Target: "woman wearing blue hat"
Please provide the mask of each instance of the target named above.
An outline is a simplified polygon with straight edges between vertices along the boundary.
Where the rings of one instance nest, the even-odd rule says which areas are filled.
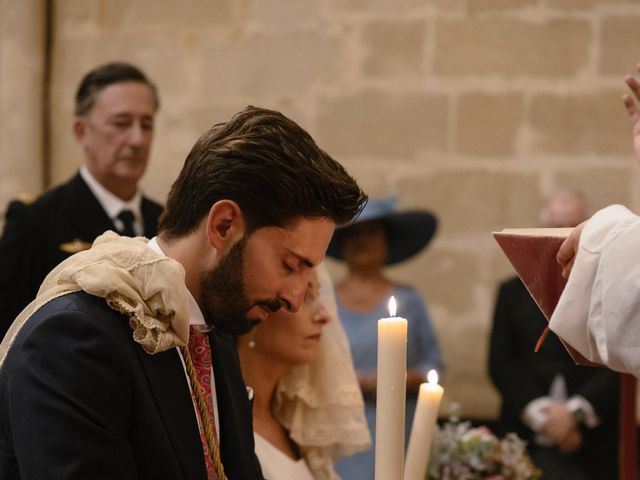
[[[396,284],[385,275],[383,267],[404,261],[421,251],[430,241],[436,230],[437,220],[431,213],[424,211],[410,211],[400,212],[395,209],[395,199],[370,199],[364,210],[354,223],[336,231],[329,247],[328,254],[337,259],[345,261],[348,267],[348,275],[336,287],[338,312],[350,342],[354,363],[365,400],[365,411],[369,428],[375,442],[375,417],[377,338],[377,320],[388,316],[388,300],[393,294],[398,302],[398,316],[408,319],[407,398],[407,419],[405,432],[408,440],[416,403],[417,391],[428,370],[434,369],[441,373],[443,369],[441,354],[426,306],[419,292],[411,286]],[[374,447],[367,451],[341,460],[335,467],[344,480],[365,480],[374,478]]]

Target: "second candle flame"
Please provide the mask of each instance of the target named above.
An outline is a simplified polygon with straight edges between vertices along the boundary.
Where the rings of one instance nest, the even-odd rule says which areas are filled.
[[[427,377],[428,383],[434,385],[438,383],[438,375],[437,371],[432,369],[428,372]]]
[[[390,315],[390,317],[396,317],[397,305],[394,295],[393,297],[392,295],[388,303],[388,307]]]

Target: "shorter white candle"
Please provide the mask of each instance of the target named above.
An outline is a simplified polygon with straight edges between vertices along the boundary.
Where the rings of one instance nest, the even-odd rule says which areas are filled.
[[[424,480],[426,476],[433,434],[435,429],[439,407],[443,394],[443,388],[438,383],[438,375],[434,369],[428,372],[428,383],[420,384],[418,399],[407,452],[404,473],[404,480]]]

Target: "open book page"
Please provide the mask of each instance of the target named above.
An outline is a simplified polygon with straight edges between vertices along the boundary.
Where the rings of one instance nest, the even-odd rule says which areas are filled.
[[[573,228],[525,228],[523,229],[504,229],[498,232],[493,232],[494,237],[532,297],[549,322],[566,284],[566,280],[562,275],[562,269],[556,260],[558,250]],[[563,341],[563,343],[576,363],[584,365],[596,365],[584,357],[572,347]]]
[[[565,240],[574,228],[507,228],[497,232],[493,232],[494,236],[498,235],[503,236],[507,235],[512,236],[548,237],[558,237]]]

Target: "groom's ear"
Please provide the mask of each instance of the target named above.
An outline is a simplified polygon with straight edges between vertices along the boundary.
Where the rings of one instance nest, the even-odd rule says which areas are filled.
[[[209,212],[207,220],[207,237],[210,245],[219,252],[226,252],[234,244],[245,235],[246,229],[246,224],[240,208],[233,200],[221,200],[213,204]]]

